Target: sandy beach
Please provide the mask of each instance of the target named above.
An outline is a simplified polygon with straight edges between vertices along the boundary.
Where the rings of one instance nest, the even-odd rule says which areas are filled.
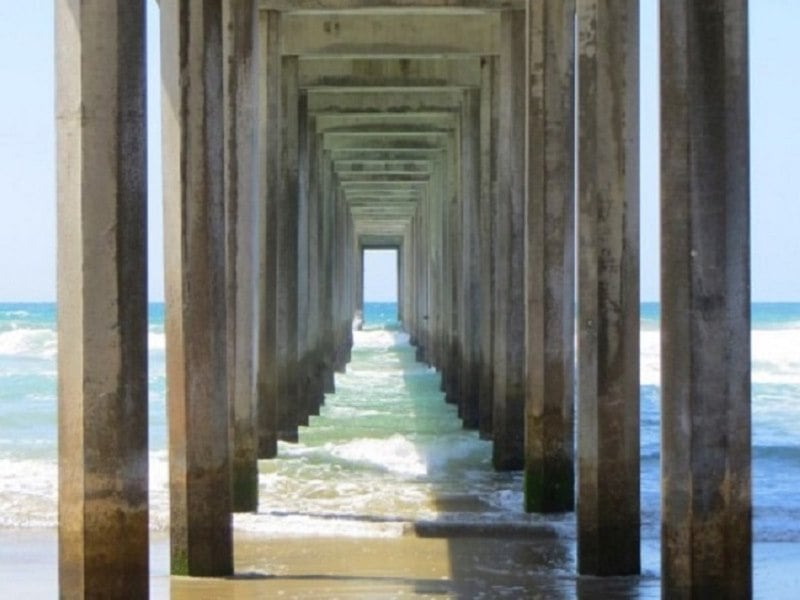
[[[203,579],[169,576],[168,539],[164,531],[151,534],[151,598],[206,599],[314,598],[318,599],[353,598],[375,599],[392,598],[493,598],[590,599],[661,598],[658,573],[658,544],[652,540],[642,541],[643,574],[638,577],[612,578],[576,577],[574,541],[544,536],[533,540],[516,537],[474,537],[424,538],[412,534],[396,538],[298,538],[278,539],[237,531],[235,552],[236,576],[224,579]],[[0,530],[0,578],[3,598],[57,598],[57,532],[53,529],[36,530]],[[794,600],[800,587],[800,543],[759,543],[754,546],[754,597],[772,600]]]

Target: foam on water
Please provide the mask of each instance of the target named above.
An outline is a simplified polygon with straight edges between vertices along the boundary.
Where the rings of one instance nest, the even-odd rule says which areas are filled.
[[[800,385],[800,329],[795,328],[787,329],[754,329],[751,334],[752,374],[752,382],[762,384],[785,384]],[[643,330],[640,335],[640,380],[642,385],[660,385],[660,372],[661,338],[659,330]]]
[[[0,356],[4,356],[20,358],[29,358],[51,360],[55,358],[57,350],[55,330],[42,328],[16,328],[0,332]]]
[[[57,523],[57,465],[53,457],[49,460],[21,459],[14,457],[0,457],[0,528],[21,528],[54,527]]]

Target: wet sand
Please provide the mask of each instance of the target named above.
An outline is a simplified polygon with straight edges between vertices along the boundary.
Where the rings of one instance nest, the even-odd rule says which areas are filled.
[[[330,600],[337,598],[517,598],[568,599],[660,598],[657,542],[643,542],[643,576],[620,578],[575,577],[575,542],[546,537],[531,540],[499,537],[474,537],[424,538],[412,534],[397,538],[306,538],[274,539],[236,531],[236,576],[225,579],[199,579],[168,576],[168,541],[165,533],[154,533],[151,540],[151,598],[198,599],[313,598]],[[3,597],[57,598],[57,546],[55,530],[1,530],[0,535],[0,579]],[[768,543],[755,546],[755,597],[776,600],[796,598],[800,583],[800,543]]]

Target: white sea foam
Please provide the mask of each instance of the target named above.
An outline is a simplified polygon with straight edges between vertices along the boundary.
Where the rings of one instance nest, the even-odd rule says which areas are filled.
[[[151,352],[154,351],[164,351],[166,347],[166,337],[164,332],[152,331],[148,331],[148,348]]]
[[[329,514],[287,514],[262,513],[258,514],[234,514],[234,527],[249,533],[285,538],[330,537],[377,538],[395,538],[404,535],[410,527],[410,523],[405,521],[374,521],[367,519],[345,518],[341,515]]]
[[[386,439],[358,439],[342,444],[330,446],[330,453],[333,457],[362,465],[370,465],[380,471],[410,476],[425,476],[428,471],[425,459],[419,452],[416,446],[406,437],[399,435],[394,435]]]
[[[752,380],[757,383],[773,383],[800,384],[800,329],[780,329],[778,330],[753,330],[751,339],[753,363]]]
[[[354,345],[363,349],[369,348],[374,349],[390,349],[399,346],[408,344],[409,337],[407,333],[401,331],[381,330],[364,330],[353,332]]]
[[[0,332],[0,356],[23,358],[31,358],[51,360],[57,356],[57,334],[55,330],[47,328],[17,328]],[[164,351],[166,345],[164,333],[150,331],[148,335],[148,347],[150,351]]]
[[[0,462],[0,528],[44,528],[57,526],[58,465],[54,458],[42,460],[1,457]],[[169,524],[168,478],[167,457],[166,451],[150,453],[149,470],[150,504],[150,524],[155,529],[166,529]]]
[[[759,384],[800,384],[800,329],[763,329],[751,331],[752,381]],[[660,385],[661,337],[659,331],[645,330],[640,334],[640,380],[642,385]]]
[[[19,328],[0,332],[0,356],[11,356],[21,358],[52,359],[56,357],[57,347],[56,333],[53,329],[39,328]]]
[[[642,330],[640,336],[640,381],[641,385],[660,385],[660,332],[651,330]]]

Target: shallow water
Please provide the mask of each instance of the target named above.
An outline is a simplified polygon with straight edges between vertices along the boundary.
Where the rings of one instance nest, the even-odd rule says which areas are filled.
[[[523,515],[520,474],[495,474],[490,467],[490,444],[461,429],[454,407],[444,404],[436,372],[415,362],[405,335],[397,329],[395,304],[367,304],[365,331],[356,333],[356,345],[347,375],[337,376],[337,393],[328,397],[319,417],[312,417],[309,428],[301,428],[299,445],[281,444],[279,460],[261,462],[261,516],[237,516],[238,527],[296,537],[332,533],[339,535],[398,536],[415,522],[451,519],[468,524],[481,511],[483,520],[539,522]],[[0,528],[53,527],[56,522],[56,367],[55,306],[51,304],[0,304]],[[800,338],[800,303],[753,306],[753,462],[755,539],[763,542],[800,541]],[[658,305],[642,305],[641,364],[642,533],[645,540],[658,540],[660,413]],[[168,516],[163,305],[150,305],[149,371],[151,519],[154,529],[166,529]],[[574,536],[573,516],[557,518],[552,524],[565,536]]]

